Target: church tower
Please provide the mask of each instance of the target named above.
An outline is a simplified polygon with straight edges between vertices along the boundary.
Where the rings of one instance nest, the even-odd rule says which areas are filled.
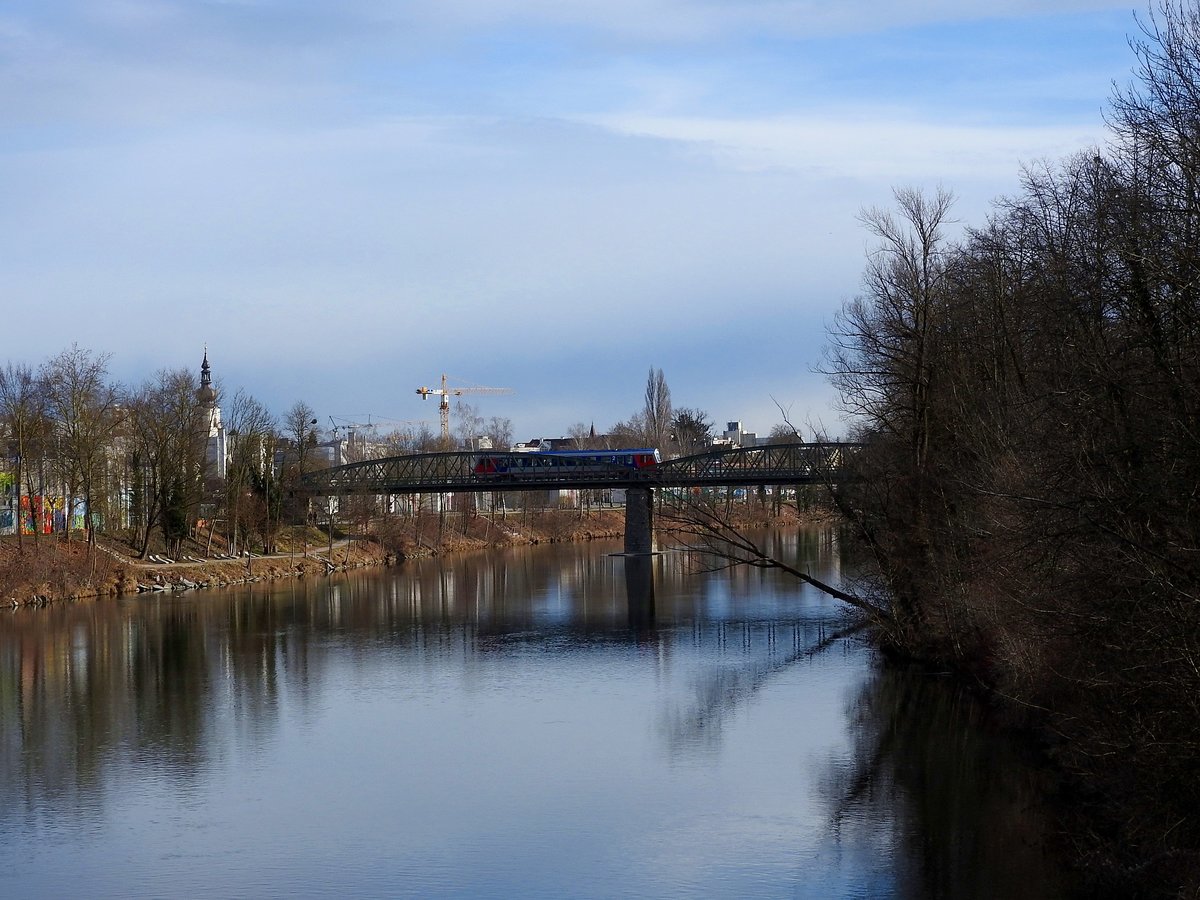
[[[207,429],[206,456],[207,473],[224,479],[227,473],[228,453],[225,428],[222,422],[220,408],[217,404],[217,394],[211,383],[211,371],[205,347],[201,371],[200,386],[196,393],[196,397],[204,412]]]

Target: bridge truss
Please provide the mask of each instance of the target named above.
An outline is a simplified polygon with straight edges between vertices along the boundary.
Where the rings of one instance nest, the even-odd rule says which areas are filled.
[[[849,457],[858,445],[842,443],[817,443],[809,444],[778,444],[752,448],[725,449],[670,460],[651,468],[631,469],[619,465],[587,467],[586,472],[553,465],[555,453],[543,451],[532,456],[546,461],[546,465],[516,474],[487,474],[474,471],[480,456],[499,455],[493,451],[482,451],[414,454],[360,462],[307,473],[294,492],[301,496],[381,495],[450,492],[521,491],[567,489],[787,485],[838,481]]]

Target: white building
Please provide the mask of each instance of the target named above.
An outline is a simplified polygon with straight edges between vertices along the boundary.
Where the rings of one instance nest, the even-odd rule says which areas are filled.
[[[226,431],[221,418],[221,410],[217,402],[217,395],[211,384],[211,372],[205,349],[201,370],[201,384],[196,394],[198,402],[205,408],[205,425],[207,429],[206,450],[206,465],[208,474],[223,479],[227,476],[228,450]]]

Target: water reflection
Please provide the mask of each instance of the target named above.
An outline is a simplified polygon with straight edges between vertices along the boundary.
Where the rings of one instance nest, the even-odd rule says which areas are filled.
[[[1069,885],[1063,870],[1053,863],[1053,814],[1043,801],[1049,792],[1045,777],[988,720],[985,708],[968,692],[924,671],[879,669],[846,704],[855,739],[852,755],[833,761],[823,789],[830,807],[828,845],[858,847],[860,858],[875,858],[871,871],[858,873],[865,883],[888,884],[888,896],[911,898],[1065,897]]]
[[[227,591],[16,611],[0,624],[0,894],[53,895],[87,889],[93,895],[233,894],[672,895],[848,896],[873,883],[904,896],[973,896],[972,865],[1011,858],[1032,794],[997,789],[997,772],[1024,770],[995,752],[972,707],[939,686],[880,673],[834,603],[774,573],[740,568],[696,577],[680,553],[636,561],[610,555],[616,545],[537,547],[416,563],[399,569]],[[836,582],[839,553],[832,532],[773,535],[776,551]]]
[[[647,556],[630,556],[623,559],[629,627],[633,632],[650,633],[655,626],[654,580],[655,558]]]
[[[831,631],[826,623],[792,623],[790,627],[772,622],[756,627],[748,623],[734,630],[733,639],[740,642],[745,653],[739,663],[706,667],[694,677],[687,702],[668,708],[662,718],[662,733],[673,755],[700,747],[711,750],[719,745],[725,721],[769,685],[772,679],[802,661],[810,659],[858,633],[862,627],[856,622]],[[715,631],[714,638],[722,648],[726,648],[731,635],[728,625],[721,625]],[[750,652],[755,643],[766,649],[757,653]]]

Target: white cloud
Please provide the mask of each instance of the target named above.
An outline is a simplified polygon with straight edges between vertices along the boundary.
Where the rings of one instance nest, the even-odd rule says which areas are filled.
[[[806,171],[817,177],[853,177],[877,179],[938,178],[1014,178],[1020,162],[1043,157],[1057,158],[1099,142],[1102,136],[1098,127],[1058,126],[993,127],[964,125],[899,117],[892,111],[859,111],[854,117],[786,116],[752,119],[727,119],[633,115],[597,116],[589,120],[623,134],[652,137],[680,143],[723,164],[750,171],[776,169]]]

